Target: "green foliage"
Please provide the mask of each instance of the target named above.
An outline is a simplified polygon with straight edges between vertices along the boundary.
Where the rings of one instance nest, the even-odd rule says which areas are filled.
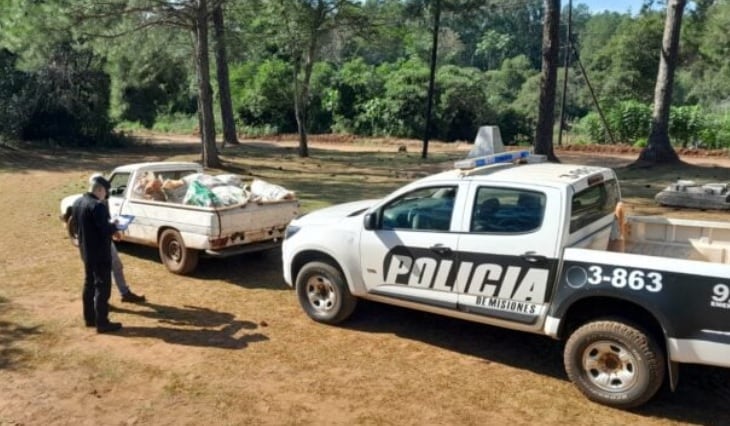
[[[327,106],[333,114],[335,128],[340,131],[358,134],[381,133],[385,130],[374,122],[378,120],[372,114],[379,114],[381,109],[377,106],[377,102],[369,102],[382,96],[384,92],[384,84],[383,73],[376,72],[375,67],[366,63],[362,58],[357,58],[343,64],[339,71],[329,94],[329,101]]]
[[[669,131],[675,143],[679,142],[683,147],[687,147],[692,141],[698,139],[700,131],[705,128],[704,115],[699,106],[680,106],[670,108],[670,114]]]
[[[385,114],[384,119],[388,126],[387,130],[390,135],[413,138],[422,136],[425,126],[425,110],[429,73],[428,66],[418,58],[413,57],[399,64],[400,66],[390,73],[385,83]]]
[[[156,120],[152,129],[159,132],[168,133],[173,133],[192,134],[199,130],[199,122],[196,114],[192,115],[178,112],[179,113],[162,114],[158,115]]]
[[[234,103],[234,108],[239,118],[244,125],[256,127],[271,125],[275,127],[277,132],[287,133],[296,131],[296,123],[294,115],[293,90],[293,71],[290,65],[281,59],[270,58],[258,64],[249,62],[234,65],[230,67],[231,79],[231,90]]]
[[[318,62],[314,64],[311,79],[311,87],[310,91],[307,129],[313,133],[325,133],[329,132],[333,124],[333,114],[328,104],[330,100],[331,92],[327,89],[333,86],[336,78],[336,70],[332,64],[325,62]]]
[[[16,139],[20,137],[23,125],[30,113],[26,99],[30,90],[29,83],[31,79],[29,74],[16,70],[17,56],[8,50],[4,49],[0,49],[0,74],[3,76],[0,80],[0,120],[0,141],[5,138],[10,139]]]
[[[437,122],[436,134],[438,138],[448,141],[461,140],[471,141],[477,133],[479,126],[488,123],[497,123],[497,114],[489,107],[485,89],[486,83],[484,74],[475,68],[462,68],[451,65],[442,67],[437,73],[438,101],[436,110]]]
[[[577,124],[574,127],[575,132],[579,135],[587,137],[590,142],[599,143],[605,143],[611,141],[598,113],[594,112],[590,112],[579,120]]]
[[[61,43],[55,47],[46,65],[34,73],[32,99],[34,106],[28,121],[23,128],[23,137],[27,139],[52,139],[68,143],[79,143],[83,145],[96,145],[108,141],[113,129],[113,124],[109,118],[110,92],[110,78],[95,61],[94,53],[82,47],[75,47],[68,43]]]
[[[613,22],[618,23],[618,27],[609,39],[597,46],[598,40],[594,41],[590,46],[598,47],[597,51],[589,55],[590,60],[586,66],[591,70],[590,77],[596,87],[600,97],[614,102],[623,100],[636,99],[643,102],[652,102],[657,72],[663,31],[663,14],[658,12],[650,12],[640,15],[634,19],[612,19],[610,14],[605,19],[606,26]],[[610,29],[602,28],[606,33],[610,33]]]
[[[643,148],[647,147],[648,143],[648,138],[644,137],[642,138],[638,138],[634,144],[632,145],[636,148]]]
[[[606,118],[616,140],[616,142],[633,143],[639,138],[648,136],[651,122],[651,116],[652,112],[650,106],[635,100],[631,100],[618,103],[609,109],[606,114]]]
[[[730,148],[730,115],[726,113],[720,114],[707,114],[704,118],[704,125],[697,133],[699,141],[701,147],[712,149]]]
[[[177,51],[171,49],[160,51],[146,46],[133,52],[122,49],[109,53],[113,64],[108,67],[117,82],[117,106],[119,118],[128,121],[137,121],[147,128],[151,128],[159,115],[168,115],[178,113],[190,115],[197,111],[197,96],[192,89],[189,56],[180,57]],[[164,37],[154,37],[148,33],[148,37],[134,36],[142,43],[146,42],[154,44],[169,40]]]

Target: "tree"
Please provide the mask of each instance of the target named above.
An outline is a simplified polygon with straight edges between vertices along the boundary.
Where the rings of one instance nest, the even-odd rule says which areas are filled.
[[[215,144],[215,127],[212,104],[213,100],[210,79],[209,47],[208,36],[209,31],[208,23],[215,9],[221,6],[226,0],[109,0],[103,1],[89,0],[79,1],[69,9],[68,14],[73,18],[72,27],[79,37],[88,38],[118,38],[126,34],[147,28],[164,26],[189,31],[192,36],[193,41],[198,93],[198,114],[202,148],[202,162],[205,167],[219,167],[221,164]]]
[[[674,77],[679,51],[679,40],[682,16],[687,0],[668,0],[666,18],[659,66],[656,84],[651,127],[647,147],[642,150],[637,161],[651,163],[668,163],[680,161],[670,142],[669,135],[669,119]]]
[[[553,134],[554,112],[557,76],[559,42],[560,0],[544,0],[545,14],[543,29],[542,69],[540,83],[540,97],[535,139],[535,153],[547,156],[549,161],[558,161],[553,150]]]
[[[213,12],[212,19],[214,27],[215,45],[216,71],[219,93],[219,98],[222,122],[223,124],[223,147],[226,143],[233,144],[239,144],[237,136],[232,104],[228,64],[225,34],[223,7],[220,4]]]
[[[299,157],[309,157],[307,124],[308,120],[312,71],[316,61],[324,52],[326,47],[333,47],[336,39],[347,31],[354,32],[365,27],[366,18],[361,12],[360,2],[353,0],[265,0],[263,4],[264,13],[258,13],[265,16],[258,25],[262,35],[266,37],[266,42],[275,44],[279,54],[289,60],[293,67],[294,109],[299,139]],[[329,52],[333,58],[336,52]]]

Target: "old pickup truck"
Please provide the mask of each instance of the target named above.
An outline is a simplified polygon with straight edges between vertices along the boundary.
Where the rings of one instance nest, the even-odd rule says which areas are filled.
[[[622,217],[619,185],[612,169],[562,164],[515,164],[508,162],[443,172],[414,182],[381,199],[350,203],[314,212],[290,222],[283,246],[283,274],[286,282],[294,287],[303,310],[315,321],[332,324],[345,320],[354,311],[358,297],[497,326],[565,339],[564,364],[569,379],[591,400],[623,409],[640,405],[652,398],[668,375],[673,390],[677,383],[679,362],[730,367],[730,224],[651,217]]]
[[[133,217],[132,221],[122,235],[122,241],[158,247],[161,260],[171,273],[188,274],[196,268],[200,254],[217,257],[221,257],[270,249],[280,245],[286,225],[298,214],[298,201],[294,199],[263,202],[254,201],[226,206],[205,206],[188,205],[166,199],[145,197],[143,193],[134,188],[146,179],[179,181],[187,176],[204,172],[202,167],[196,163],[178,162],[155,162],[124,165],[115,169],[108,177],[111,187],[108,203],[111,216]],[[75,238],[75,226],[71,212],[73,203],[81,194],[75,194],[61,200],[60,217],[64,222],[71,238]]]

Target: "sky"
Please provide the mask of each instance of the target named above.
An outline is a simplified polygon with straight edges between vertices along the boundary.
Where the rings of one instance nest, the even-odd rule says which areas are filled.
[[[573,5],[582,3],[588,6],[592,13],[597,13],[605,10],[622,13],[626,12],[630,9],[632,14],[636,14],[640,9],[643,3],[643,0],[573,0]],[[563,0],[562,4],[567,6],[567,1]]]

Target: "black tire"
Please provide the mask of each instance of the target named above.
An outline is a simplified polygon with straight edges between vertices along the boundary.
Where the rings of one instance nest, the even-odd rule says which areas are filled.
[[[173,229],[168,229],[163,231],[160,237],[158,247],[161,260],[170,272],[182,275],[190,273],[196,268],[199,258],[199,251],[186,248],[183,240],[179,232]]]
[[[591,400],[608,406],[625,409],[639,406],[645,403],[654,396],[663,383],[665,374],[665,355],[654,336],[638,326],[618,320],[600,320],[585,324],[572,333],[567,342],[564,353],[564,362],[567,375],[583,394]]]
[[[66,220],[66,224],[65,225],[67,234],[72,245],[76,246],[77,248],[79,244],[77,227],[75,217],[71,214],[69,214]]]
[[[342,322],[350,316],[356,307],[357,299],[350,292],[347,284],[340,270],[328,263],[322,262],[311,262],[303,265],[296,278],[296,290],[299,302],[302,307],[309,317],[318,322],[329,324],[336,324]]]

